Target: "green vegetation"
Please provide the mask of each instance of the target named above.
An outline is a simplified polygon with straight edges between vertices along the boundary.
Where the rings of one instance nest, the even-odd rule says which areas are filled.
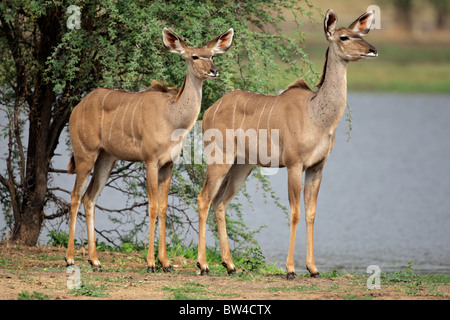
[[[386,44],[381,43],[377,48],[380,54],[375,60],[349,66],[348,86],[350,90],[369,91],[377,91],[410,93],[450,93],[450,61],[448,58],[450,55],[450,46],[444,46],[402,45]]]
[[[375,40],[371,41],[368,34],[367,40],[377,48],[379,55],[376,59],[349,64],[347,78],[349,91],[386,92],[411,93],[450,93],[450,53],[450,46],[438,45],[426,46],[418,44],[407,44],[379,43]],[[317,73],[321,73],[325,59],[326,43],[324,39],[323,44],[307,44],[304,50],[309,56],[315,67]],[[280,88],[284,88],[303,75],[299,74],[295,75],[291,74],[286,77],[280,77],[275,84]]]
[[[284,274],[284,270],[276,266],[276,261],[267,261],[262,252],[260,246],[248,246],[243,249],[233,250],[232,257],[236,267],[240,272],[232,277],[237,279],[241,278],[254,277],[260,275],[275,275]],[[381,285],[386,285],[399,284],[399,287],[405,289],[413,294],[415,287],[423,288],[429,286],[437,295],[439,284],[450,284],[450,275],[430,274],[420,275],[415,272],[413,262],[409,261],[408,266],[401,269],[390,273],[382,272],[381,277]],[[198,246],[192,243],[188,244],[184,244],[181,239],[175,238],[167,244],[167,252],[169,257],[178,257],[186,259],[188,261],[196,261],[198,250]],[[107,251],[112,252],[134,253],[139,252],[140,256],[136,258],[138,263],[145,263],[147,252],[147,247],[142,243],[137,242],[135,243],[123,243],[118,246],[105,246],[101,244],[96,248],[101,252]],[[206,253],[211,275],[216,275],[224,273],[224,269],[222,263],[220,248],[216,247],[208,247]],[[336,269],[329,273],[325,272],[320,273],[322,278],[332,278],[349,276],[346,274],[340,274]],[[50,238],[49,245],[54,245],[52,239],[58,239],[65,238],[66,234],[63,232],[50,232],[48,236]],[[13,261],[6,261],[0,254],[0,267],[6,267]],[[49,261],[49,260],[64,259],[61,257],[50,257],[42,254],[39,259]],[[367,280],[367,275],[363,275],[351,274],[352,279]],[[118,258],[113,261],[120,266],[124,266],[127,264]],[[305,288],[301,286],[297,288],[290,288],[290,290],[301,290],[305,289],[312,290],[315,288]],[[157,261],[157,254],[158,245],[156,242],[155,247],[155,258]],[[308,274],[298,275],[300,277],[308,277]],[[277,291],[276,287],[268,290]],[[157,265],[157,271],[160,271],[160,266]],[[141,270],[134,270],[137,272],[146,272]],[[86,243],[86,239],[80,242]],[[188,267],[188,264],[181,267]],[[278,290],[285,290],[282,287]]]
[[[168,86],[181,87],[186,73],[186,65],[180,55],[172,54],[163,47],[161,31],[165,27],[170,28],[192,46],[206,45],[210,39],[232,27],[235,31],[233,47],[215,61],[221,77],[213,81],[205,81],[203,87],[202,112],[226,92],[237,88],[264,93],[275,93],[274,79],[280,74],[277,59],[289,66],[289,70],[298,74],[302,65],[307,69],[312,65],[301,49],[302,37],[288,37],[280,27],[288,14],[298,26],[301,17],[308,20],[314,8],[310,1],[285,0],[281,1],[140,1],[90,0],[77,3],[81,12],[81,29],[67,28],[67,9],[74,1],[50,1],[24,0],[20,1],[3,1],[0,5],[0,71],[0,118],[9,119],[0,131],[8,146],[0,156],[6,160],[0,172],[0,213],[7,225],[0,232],[0,240],[9,233],[8,242],[35,245],[43,225],[59,225],[67,218],[70,190],[63,189],[56,183],[55,174],[60,174],[62,170],[53,170],[52,162],[61,133],[66,130],[71,111],[87,93],[98,87],[113,88],[138,91],[150,86],[154,79]],[[97,208],[97,212],[114,212],[109,217],[116,227],[104,231],[97,225],[97,232],[112,246],[116,242],[129,242],[141,235],[148,224],[146,181],[143,164],[118,161],[104,192],[118,191],[127,198],[122,208]],[[167,232],[181,233],[193,225],[195,200],[205,179],[205,165],[190,165],[176,164],[169,193],[173,199],[167,213]],[[231,241],[238,245],[255,244],[254,233],[242,221],[242,204],[234,201],[228,211],[227,227]],[[262,190],[278,203],[267,181],[257,174],[253,176],[268,187]],[[209,215],[208,226],[213,233],[217,233],[213,215]],[[65,245],[66,239],[55,239],[61,245]]]
[[[259,247],[249,247],[245,250],[233,252],[233,260],[237,269],[237,273],[229,277],[223,267],[219,248],[210,248],[206,251],[210,272],[209,276],[200,277],[196,266],[197,246],[178,242],[168,247],[168,254],[175,269],[169,276],[160,269],[154,274],[146,272],[145,248],[126,246],[119,246],[110,251],[99,252],[103,267],[95,270],[86,262],[87,256],[81,257],[82,248],[77,249],[79,257],[77,265],[80,269],[81,281],[79,289],[67,289],[66,284],[67,271],[64,261],[64,249],[60,247],[42,247],[27,251],[15,248],[0,253],[0,283],[6,290],[21,289],[16,295],[17,299],[36,300],[50,299],[101,298],[113,299],[126,297],[131,293],[130,297],[136,298],[141,297],[141,292],[151,292],[150,298],[193,300],[242,298],[255,297],[269,299],[301,297],[314,299],[322,297],[347,300],[388,299],[399,297],[415,299],[447,299],[450,286],[450,275],[428,274],[416,274],[412,260],[405,267],[393,272],[380,272],[381,289],[368,290],[367,285],[368,274],[341,273],[336,270],[321,273],[321,279],[312,279],[307,272],[297,274],[296,280],[287,282],[285,270],[266,260]],[[10,254],[17,251],[17,255]]]
[[[36,291],[30,294],[28,291],[24,290],[18,296],[17,300],[51,300],[51,297],[43,293]]]
[[[233,255],[233,260],[237,268],[241,269],[246,272],[280,272],[281,270],[276,267],[274,263],[267,263],[259,246],[249,246],[234,250]],[[167,243],[167,253],[169,257],[173,256],[180,257],[187,259],[195,260],[198,253],[198,246],[192,243],[185,245],[181,239],[176,237]],[[139,259],[143,262],[146,260],[148,251],[146,245],[142,242],[124,242],[117,246],[106,245],[104,242],[97,243],[97,251],[102,252],[106,251],[113,252],[123,252],[128,253],[137,251],[141,253]],[[209,247],[206,252],[208,263],[212,266],[211,272],[222,272],[223,270],[220,249],[216,247],[213,248]],[[47,236],[49,239],[47,245],[67,247],[68,234],[62,231],[51,230]],[[158,261],[158,243],[156,241],[155,246],[155,260]],[[76,246],[80,242],[86,245],[87,240],[76,241]],[[156,269],[158,270],[162,267],[157,261]],[[123,262],[115,260],[120,266]],[[2,261],[0,254],[0,266]]]
[[[88,284],[82,283],[80,289],[73,289],[68,292],[76,296],[101,297],[107,297],[108,293],[104,284],[98,286],[92,284]]]
[[[320,41],[304,42],[317,35],[298,33],[300,21],[308,21],[316,4],[309,1],[217,1],[195,2],[188,0],[177,2],[101,1],[91,0],[82,2],[82,29],[66,29],[66,9],[71,1],[46,2],[31,0],[18,1],[5,1],[0,4],[0,48],[3,55],[0,64],[1,117],[10,121],[1,130],[4,140],[9,142],[1,157],[6,163],[0,174],[1,214],[7,225],[0,232],[0,239],[12,231],[10,241],[34,245],[44,224],[62,225],[67,214],[69,190],[64,190],[54,183],[55,173],[51,165],[60,134],[66,127],[70,111],[87,92],[98,86],[135,90],[145,88],[155,79],[169,85],[180,86],[186,71],[181,57],[166,52],[161,43],[161,28],[170,27],[191,45],[204,44],[212,34],[218,34],[232,26],[236,33],[233,48],[215,62],[221,74],[220,79],[205,83],[202,110],[206,109],[225,92],[237,88],[271,94],[302,76],[312,85],[321,73],[327,44],[320,29]],[[97,251],[104,253],[116,253],[101,270],[107,270],[108,276],[99,276],[85,263],[86,257],[76,256],[77,263],[82,261],[83,283],[80,289],[69,291],[73,296],[106,297],[118,285],[137,285],[135,280],[121,276],[124,271],[146,274],[145,267],[148,246],[137,238],[147,226],[147,196],[143,165],[119,162],[108,185],[109,191],[117,189],[128,198],[122,209],[99,208],[98,213],[111,212],[110,218],[117,228],[114,232],[98,230],[107,242],[97,240]],[[450,93],[450,46],[442,44],[429,45],[383,40],[372,32],[366,39],[378,49],[378,59],[349,64],[348,91],[379,91],[409,93]],[[181,258],[175,274],[196,275],[197,245],[187,244],[175,236],[187,226],[195,225],[195,219],[189,216],[204,180],[204,165],[183,166],[178,165],[174,173],[170,192],[175,198],[168,212],[168,257]],[[254,239],[255,230],[249,230],[242,222],[243,211],[252,204],[244,186],[240,199],[248,201],[249,205],[235,201],[230,204],[226,225],[234,248],[233,260],[239,272],[228,279],[232,282],[269,282],[276,277],[284,277],[285,271],[266,259]],[[417,275],[411,262],[407,267],[395,272],[381,274],[381,286],[393,287],[412,297],[425,293],[439,298],[446,294],[441,288],[450,284],[449,275]],[[64,254],[54,255],[45,253],[10,258],[0,252],[0,267],[28,284],[39,282],[30,272],[65,272]],[[214,292],[212,286],[189,280],[184,284],[165,286],[161,291],[173,293],[173,299],[226,298],[228,293]],[[367,289],[362,295],[338,286],[323,287],[317,284],[291,285],[270,285],[260,290],[271,293],[290,292],[322,292],[326,289],[338,292],[342,299],[373,298]],[[211,275],[226,277],[218,246],[207,249],[207,257]],[[365,289],[366,275],[344,275],[334,272],[321,274],[323,279],[347,279],[351,288]],[[287,211],[271,188],[268,179],[257,171],[251,177],[259,181],[263,192],[283,210]],[[49,235],[48,245],[67,248],[68,234],[54,229]],[[17,299],[46,299],[51,297],[42,292],[22,290]],[[296,27],[284,30],[286,14],[294,16]],[[216,234],[214,214],[208,216],[208,228]],[[351,107],[346,115],[349,132],[351,128]],[[86,240],[80,238],[74,242],[79,247],[86,245]],[[128,230],[121,229],[127,222],[134,225]],[[318,29],[322,28],[322,17],[317,17]],[[26,265],[25,259],[32,259],[34,264]]]
[[[256,277],[259,275],[275,275],[284,274],[284,270],[276,266],[276,261],[267,261],[262,252],[260,246],[247,246],[247,247],[234,250],[232,253],[232,258],[239,273],[233,277],[237,279],[241,278]],[[450,284],[450,275],[430,274],[420,275],[415,272],[413,262],[409,261],[408,266],[396,271],[390,273],[382,272],[381,277],[381,285],[387,285],[398,284],[401,289],[409,289],[412,293],[415,286],[423,288],[428,286],[433,291],[438,292],[438,286],[441,284]],[[124,254],[113,260],[117,265],[123,267],[127,266],[127,257],[126,253],[133,253],[140,252],[139,256],[134,258],[138,263],[142,263],[142,270],[133,270],[137,272],[146,272],[144,267],[147,255],[147,248],[145,244],[141,242],[130,243],[126,242],[116,246],[107,246],[99,243],[97,248],[99,252],[122,252]],[[167,253],[169,257],[177,257],[184,258],[192,264],[197,260],[198,246],[193,243],[185,244],[180,238],[173,238],[167,245]],[[208,247],[206,252],[208,264],[210,269],[210,274],[214,275],[223,274],[224,270],[221,257],[220,248],[216,247]],[[49,232],[49,240],[48,245],[55,245],[54,239],[64,239],[67,235],[65,232]],[[325,272],[320,273],[322,278],[330,278],[343,277],[348,275],[340,274],[336,269],[329,273]],[[19,263],[19,261],[7,261],[0,253],[0,267],[7,267],[12,263]],[[39,259],[49,261],[59,259],[63,260],[63,257],[50,257],[46,255],[40,255]],[[367,275],[363,275],[351,274],[353,279],[367,280]],[[155,259],[157,262],[158,246],[156,242],[155,247]],[[180,267],[190,267],[188,263]],[[309,277],[307,274],[297,276],[304,277]],[[157,265],[157,271],[160,271],[161,267]],[[294,290],[301,290],[305,288],[300,287]],[[79,240],[84,244],[87,240]],[[56,246],[60,243],[58,240]],[[270,290],[276,290],[275,287]]]
[[[208,292],[208,290],[205,285],[199,283],[194,281],[189,281],[191,282],[186,282],[180,285],[172,286],[166,286],[162,289],[165,291],[172,292],[173,294],[173,298],[168,298],[171,300],[204,300],[209,299],[203,295]]]
[[[398,285],[398,289],[401,290],[410,295],[414,295],[418,294],[422,290],[428,290],[429,294],[435,296],[442,296],[443,292],[439,289],[441,285],[450,283],[450,275],[442,275],[432,274],[420,275],[416,273],[413,269],[413,262],[409,260],[408,266],[398,271],[395,271],[389,274],[383,272],[381,279],[382,280],[381,285],[390,285],[394,284]]]
[[[291,287],[270,287],[266,289],[266,290],[270,292],[287,291],[293,291],[308,292],[320,290],[320,287],[316,285],[312,284],[310,285],[299,285]]]

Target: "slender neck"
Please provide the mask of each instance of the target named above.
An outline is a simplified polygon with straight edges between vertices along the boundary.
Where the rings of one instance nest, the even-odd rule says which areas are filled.
[[[311,118],[316,124],[322,127],[329,127],[334,130],[342,117],[346,107],[347,85],[347,68],[348,62],[342,59],[336,54],[330,45],[327,56],[326,64],[324,68],[324,78],[319,89],[311,101],[309,107]]]
[[[172,123],[175,128],[179,128],[190,129],[197,119],[201,109],[202,91],[202,86],[203,80],[196,77],[193,73],[189,65],[185,81],[180,90],[180,92],[176,99],[171,103],[167,109],[167,114]]]

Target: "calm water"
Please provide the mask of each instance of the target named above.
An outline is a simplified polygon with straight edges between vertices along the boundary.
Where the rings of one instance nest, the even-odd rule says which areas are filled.
[[[349,271],[365,272],[368,265],[378,265],[385,271],[398,270],[412,260],[416,271],[450,273],[450,96],[380,94],[350,93],[348,99],[353,112],[351,140],[347,142],[345,117],[339,125],[335,147],[325,168],[318,202],[315,226],[315,256],[318,269],[322,272],[330,272],[335,269],[342,272]],[[253,227],[268,225],[256,237],[265,256],[270,260],[276,260],[284,268],[289,242],[288,217],[256,191],[254,180],[249,179],[248,187],[255,209],[245,209],[244,222]],[[297,273],[306,272],[305,266],[306,240],[303,204],[302,217],[297,233],[295,256]],[[274,189],[284,204],[288,206],[286,169],[281,169],[279,173],[270,177]],[[123,207],[126,200],[104,190],[98,202],[104,206]],[[63,137],[57,151],[62,156],[55,158],[55,168],[66,168],[68,157]],[[53,184],[71,190],[75,176],[60,175],[54,177]],[[101,230],[107,223],[107,219],[97,213],[96,224]],[[77,229],[79,237],[86,238],[85,226],[78,222]],[[40,242],[45,244],[48,240],[44,229]],[[60,228],[68,233],[68,226],[64,223]]]
[[[315,258],[319,271],[364,271],[369,265],[376,264],[386,271],[405,266],[412,260],[416,271],[449,273],[450,267],[450,96],[375,94],[350,93],[348,100],[353,111],[351,140],[347,142],[345,119],[341,122],[337,132],[336,145],[325,168],[319,197],[315,222]],[[249,225],[268,225],[257,237],[265,255],[279,261],[284,266],[289,244],[288,220],[285,215],[268,202],[245,216]],[[301,219],[297,233],[295,256],[297,272],[305,270],[306,237],[304,219]],[[284,203],[288,204],[287,189],[287,176],[285,168],[271,178],[272,185]],[[254,203],[262,203],[264,199],[256,194]]]

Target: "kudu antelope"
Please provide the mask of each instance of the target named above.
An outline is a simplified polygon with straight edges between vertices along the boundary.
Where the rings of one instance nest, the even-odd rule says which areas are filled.
[[[150,216],[149,246],[147,260],[148,270],[154,271],[155,266],[154,251],[154,236],[156,216],[159,220],[159,247],[158,258],[165,272],[171,269],[166,253],[165,226],[167,202],[173,167],[174,152],[181,152],[178,141],[171,141],[173,131],[179,129],[191,130],[200,112],[202,95],[202,84],[205,79],[212,79],[218,77],[218,71],[212,60],[215,54],[224,53],[231,45],[233,37],[233,28],[212,40],[205,47],[190,47],[183,40],[165,27],[162,33],[164,46],[171,52],[181,54],[187,62],[187,74],[180,90],[168,89],[157,83],[145,91],[134,93],[118,90],[99,88],[88,94],[74,109],[70,117],[69,126],[73,152],[68,172],[76,172],[76,178],[71,201],[71,216],[68,247],[66,255],[66,261],[68,265],[74,264],[74,237],[77,214],[83,192],[92,168],[93,173],[90,183],[82,198],[85,210],[88,238],[89,258],[92,265],[96,267],[100,266],[96,251],[94,227],[94,211],[97,199],[105,185],[117,159],[135,162],[140,161],[145,163]]]
[[[302,79],[291,85],[280,95],[272,96],[237,90],[227,93],[207,110],[204,115],[202,125],[204,136],[205,150],[210,150],[215,160],[219,157],[222,161],[210,161],[207,153],[207,165],[206,180],[198,197],[199,227],[198,266],[203,274],[209,273],[205,253],[205,225],[209,208],[212,202],[217,223],[223,264],[229,273],[235,272],[229,249],[226,230],[225,213],[229,203],[241,187],[255,165],[270,167],[272,165],[261,161],[260,153],[251,155],[252,150],[265,148],[267,152],[278,156],[278,167],[286,167],[288,175],[288,190],[290,206],[290,242],[286,265],[288,279],[295,279],[294,256],[294,248],[297,225],[300,217],[300,200],[302,172],[305,171],[304,196],[306,216],[307,240],[306,266],[312,277],[318,277],[319,273],[314,261],[313,232],[317,198],[324,166],[334,145],[335,139],[335,130],[346,108],[347,83],[346,78],[348,62],[377,56],[376,49],[361,38],[370,31],[374,15],[370,12],[364,13],[347,28],[337,28],[337,15],[332,10],[328,10],[324,20],[325,36],[329,43],[323,74],[316,91],[312,91]],[[245,145],[239,155],[236,135],[229,147],[216,142],[217,138],[209,142],[205,135],[210,129],[217,130],[224,138],[230,130],[248,133],[254,132],[257,136],[253,141]],[[273,129],[277,130],[279,141],[271,141]],[[248,161],[253,156],[254,162]]]

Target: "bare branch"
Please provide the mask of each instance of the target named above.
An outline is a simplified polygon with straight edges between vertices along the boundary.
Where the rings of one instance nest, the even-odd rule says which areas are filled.
[[[63,173],[68,174],[68,170],[64,169],[57,169],[50,167],[49,169],[49,173]]]
[[[121,213],[127,211],[132,211],[137,208],[143,207],[148,205],[148,203],[146,200],[145,202],[137,203],[133,204],[131,207],[119,209],[110,209],[97,205],[95,207],[103,211],[113,213]]]
[[[48,191],[60,191],[66,193],[70,195],[71,193],[70,191],[59,187],[54,187],[52,188],[48,188]]]
[[[9,189],[9,182],[0,172],[0,183],[5,186],[5,187]]]

